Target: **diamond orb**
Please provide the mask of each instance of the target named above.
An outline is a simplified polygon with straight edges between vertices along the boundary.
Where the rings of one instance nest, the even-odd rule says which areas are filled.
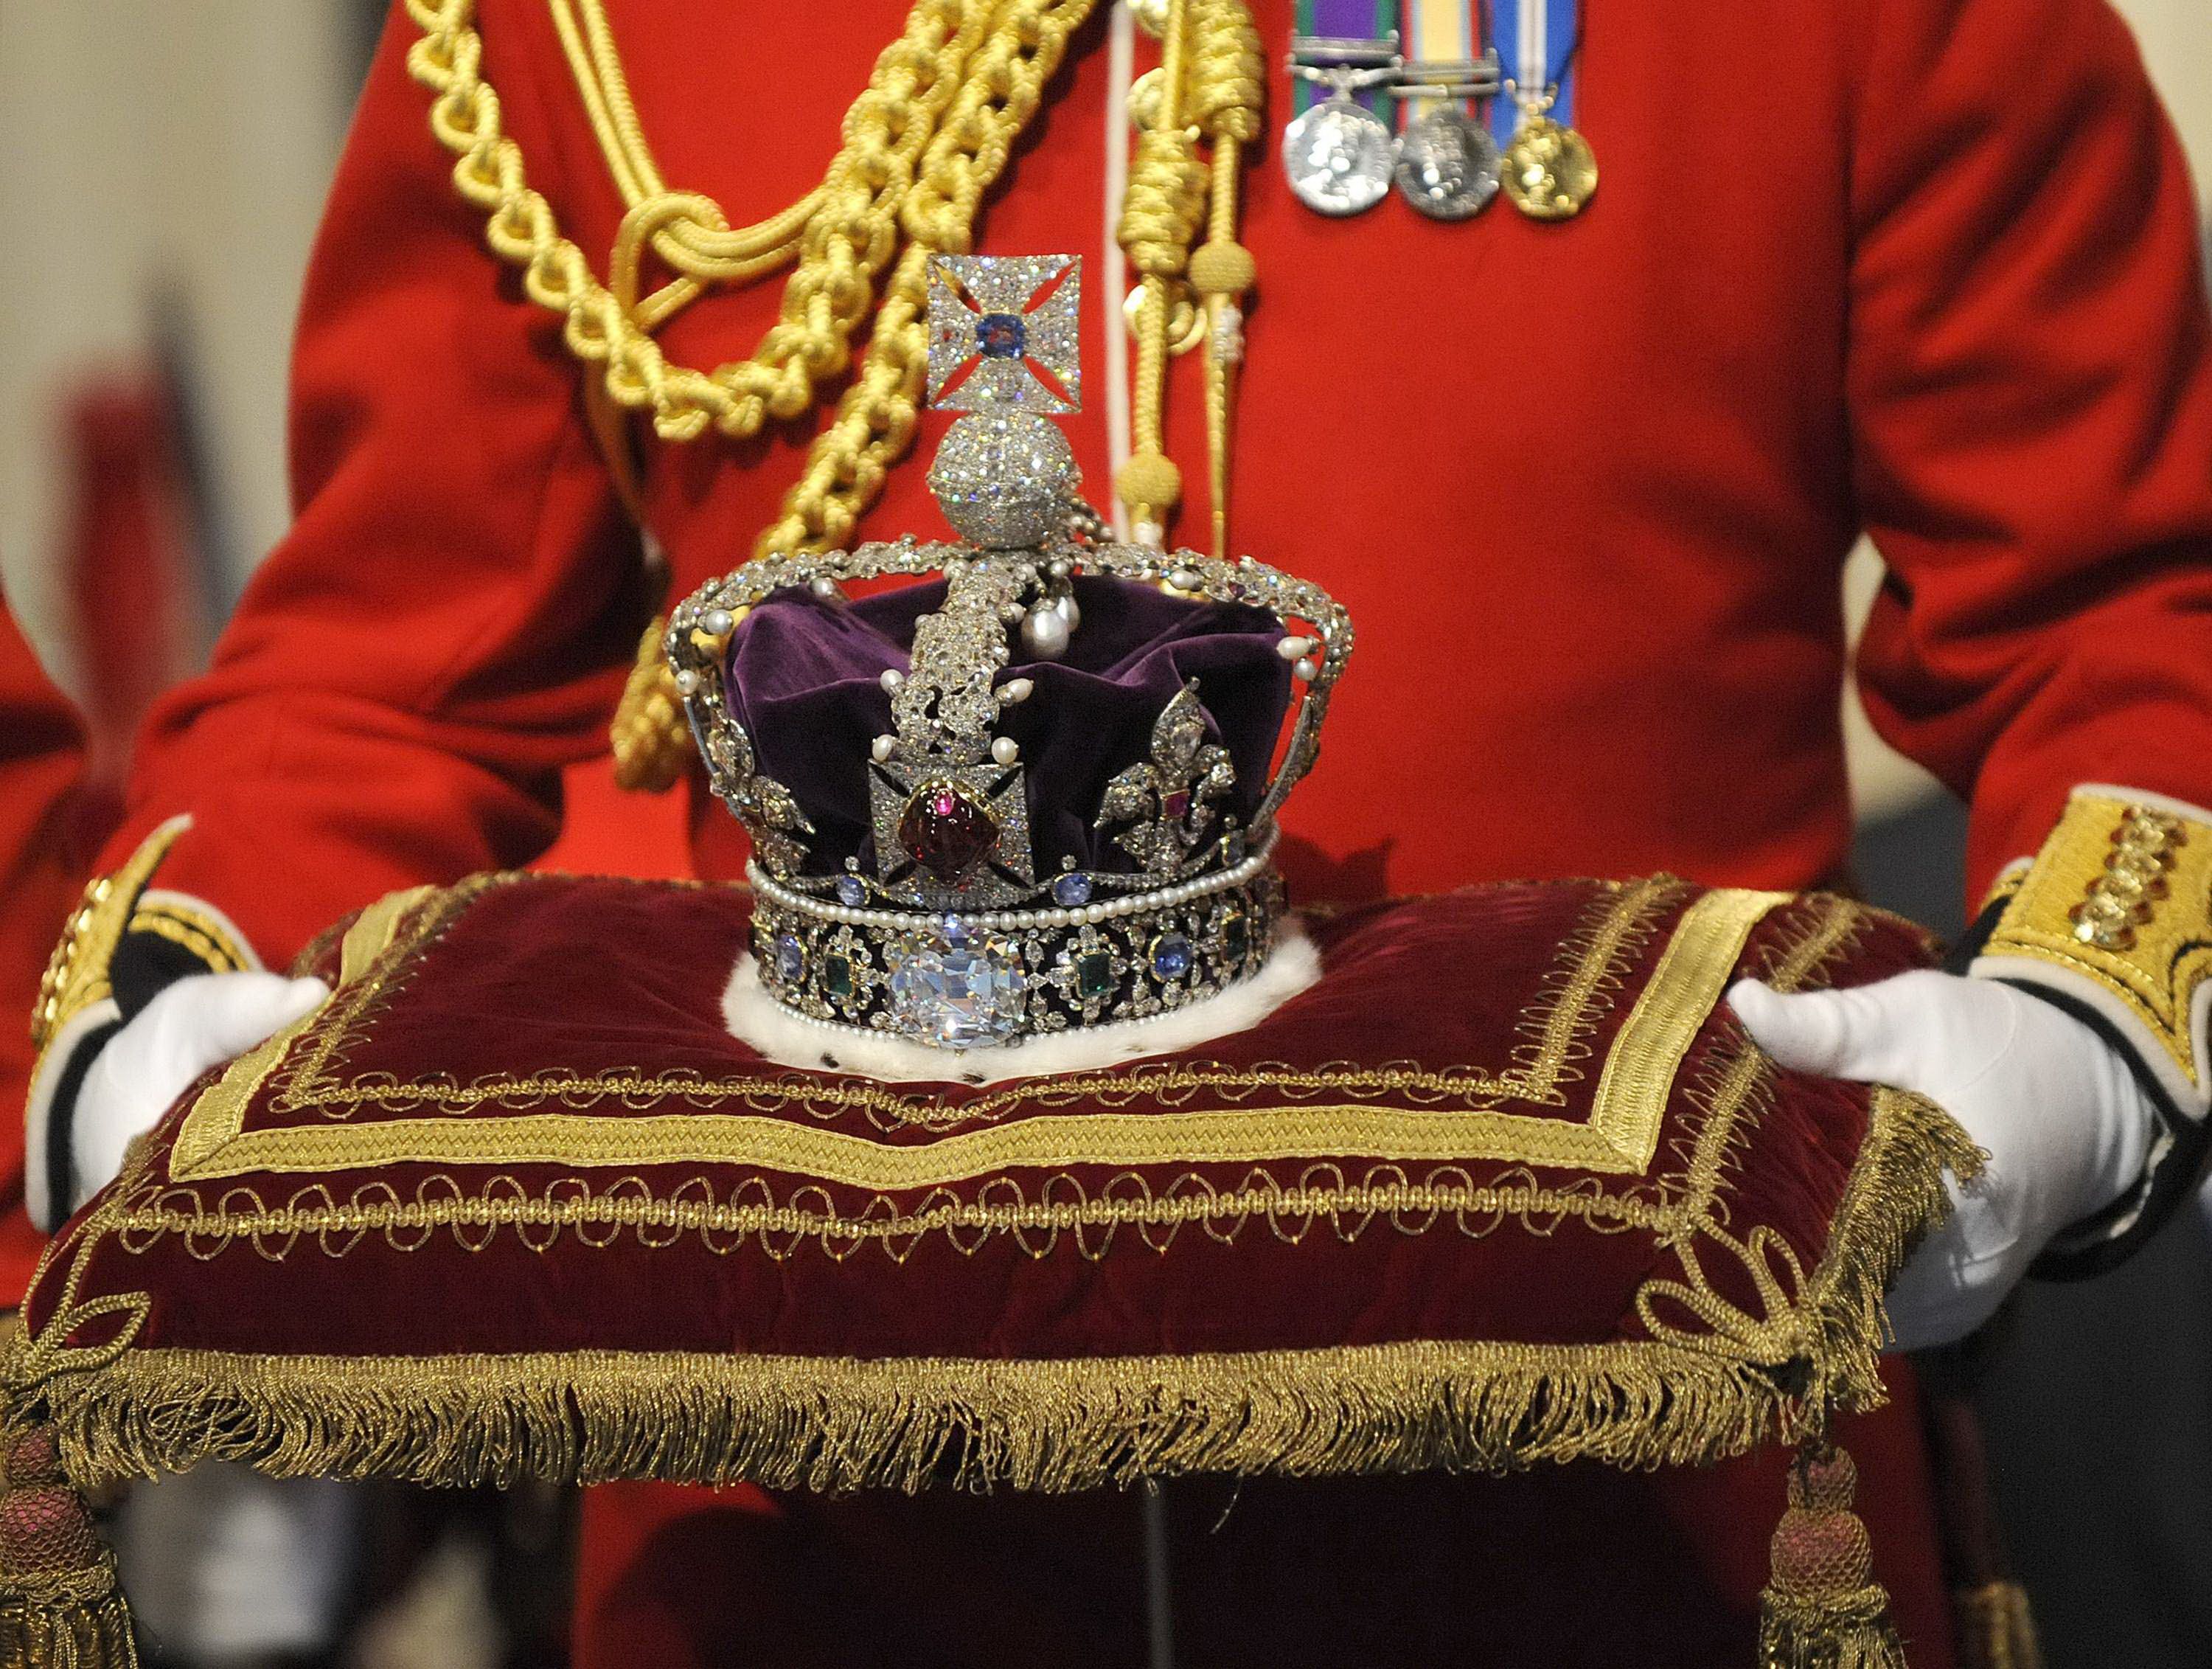
[[[1051,891],[1055,904],[1064,908],[1075,908],[1088,904],[1093,894],[1093,884],[1090,877],[1080,873],[1070,872],[1062,874],[1054,880]]]
[[[989,811],[956,783],[940,780],[926,783],[909,798],[896,831],[901,848],[914,862],[942,885],[954,886],[974,869],[995,844],[1000,830]]]
[[[1066,435],[1048,420],[1034,413],[997,408],[962,417],[946,433],[928,474],[928,484],[948,521],[961,535],[984,549],[1032,548],[1066,527],[1080,475]]]
[[[973,933],[956,917],[945,917],[939,925],[937,939],[910,945],[897,957],[890,978],[892,1024],[903,1033],[939,1047],[961,1049],[996,1045],[1012,1036],[1024,1020],[1028,981],[1005,942]]]

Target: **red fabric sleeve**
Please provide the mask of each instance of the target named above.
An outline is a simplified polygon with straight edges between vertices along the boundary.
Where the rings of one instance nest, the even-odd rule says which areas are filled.
[[[1856,468],[1869,527],[1891,570],[1858,655],[1867,706],[1876,729],[1971,801],[1970,905],[2010,859],[2034,854],[2076,783],[2106,781],[2212,804],[2212,364],[2196,212],[2184,160],[2125,27],[2102,0],[1870,0],[1869,48],[1854,138],[1856,245],[1849,365]]]
[[[44,1240],[25,1215],[22,1109],[33,1060],[27,1020],[50,953],[77,898],[87,855],[79,816],[86,745],[75,711],[49,680],[4,606],[0,605],[0,1309],[18,1304]]]
[[[173,693],[154,713],[135,760],[127,824],[105,859],[111,868],[156,823],[188,812],[193,825],[164,862],[156,884],[201,896],[225,911],[273,965],[343,911],[394,887],[528,862],[558,830],[561,767],[605,749],[605,727],[647,610],[639,555],[580,405],[580,373],[560,339],[560,320],[525,299],[517,272],[483,247],[483,211],[462,202],[450,180],[451,156],[428,130],[431,94],[408,76],[404,52],[420,33],[396,9],[375,60],[335,182],[307,276],[294,362],[291,444],[296,522],[254,577],[205,674]],[[558,160],[526,62],[493,62],[504,31],[487,28],[487,72],[502,90],[504,125],[533,159],[533,184]]]

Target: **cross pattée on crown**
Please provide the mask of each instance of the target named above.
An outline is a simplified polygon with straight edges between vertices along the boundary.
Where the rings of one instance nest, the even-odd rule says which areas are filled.
[[[1067,527],[1080,478],[1068,441],[1049,417],[1080,410],[1079,317],[1080,259],[1066,255],[1005,258],[936,255],[927,267],[928,399],[934,407],[963,413],[946,434],[930,471],[929,485],[948,521],[970,543],[987,549],[1033,549]]]

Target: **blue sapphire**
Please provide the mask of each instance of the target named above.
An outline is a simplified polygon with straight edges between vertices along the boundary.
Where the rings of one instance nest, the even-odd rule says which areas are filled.
[[[775,947],[777,971],[781,980],[787,984],[795,984],[802,978],[805,965],[805,957],[803,945],[795,935],[787,932],[779,935]]]
[[[1052,895],[1056,904],[1063,908],[1077,908],[1087,904],[1093,895],[1093,884],[1090,877],[1080,873],[1071,872],[1061,874],[1053,882]]]
[[[841,904],[848,907],[859,907],[866,902],[866,890],[864,883],[859,876],[847,873],[838,878],[836,886],[836,894]]]
[[[975,326],[975,338],[979,351],[985,356],[1017,359],[1024,357],[1026,350],[1024,322],[1019,315],[1006,312],[981,314]]]
[[[1164,981],[1177,979],[1189,972],[1193,961],[1192,946],[1188,939],[1181,933],[1169,932],[1155,937],[1149,948],[1150,961],[1154,975]]]

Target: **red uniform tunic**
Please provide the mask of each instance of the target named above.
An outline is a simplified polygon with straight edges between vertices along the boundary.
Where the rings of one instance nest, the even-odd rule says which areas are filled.
[[[80,794],[86,760],[85,738],[75,710],[52,683],[4,605],[0,601],[0,1011],[12,1017],[0,1030],[0,1308],[18,1303],[44,1242],[25,1214],[22,1108],[32,1060],[29,1033],[12,1018],[29,1013],[51,950],[83,881],[89,841]]]
[[[1837,713],[1844,657],[1837,572],[1855,536],[1871,529],[1892,569],[1860,658],[1877,726],[1972,801],[1972,886],[2038,845],[2073,783],[2104,779],[2212,804],[2212,360],[2185,169],[2123,27],[2098,0],[1588,0],[1577,117],[1604,169],[1596,203],[1571,224],[1534,225],[1500,204],[1468,225],[1428,222],[1395,200],[1356,221],[1322,220],[1293,201],[1269,146],[1249,176],[1244,237],[1260,265],[1238,427],[1235,545],[1328,586],[1360,630],[1321,768],[1286,817],[1305,895],[1442,887],[1481,878],[1674,870],[1705,882],[1800,887],[1839,869],[1850,821]],[[483,215],[458,198],[402,56],[416,29],[398,15],[371,76],[309,278],[296,359],[296,527],[258,576],[209,673],[166,703],[146,738],[121,852],[161,818],[193,814],[160,880],[216,902],[274,961],[344,910],[391,887],[529,861],[558,829],[561,768],[594,755],[650,599],[556,320],[483,244]],[[706,10],[673,0],[611,0],[639,113],[671,183],[712,194],[739,223],[787,204],[815,182],[903,0]],[[1593,1660],[1693,1661],[1743,1622],[1779,1485],[1745,1467],[1662,1481],[1516,1482],[1403,1512],[1478,1529],[1469,1556],[1588,1540],[1594,1563],[1548,1569],[1556,1605],[1622,1616],[1624,1633],[1579,1635]],[[594,259],[611,246],[621,207],[542,4],[483,0],[484,66],[536,186]],[[979,253],[1102,252],[1109,71],[1094,19],[981,219]],[[799,469],[811,423],[745,442],[645,446],[644,513],[684,590],[742,560]],[[1896,1445],[1867,1466],[1877,1537],[1923,1665],[1944,1661],[1931,1563],[1911,1563],[1917,1460]],[[711,295],[661,332],[672,358],[702,366],[748,354],[775,314],[776,286]],[[1189,527],[1206,525],[1196,362],[1183,361],[1171,389],[1169,453],[1184,461]],[[1085,326],[1092,399],[1068,429],[1097,497],[1107,496],[1097,262]],[[683,1573],[661,1553],[597,1593],[639,1628]],[[937,529],[918,462],[896,471],[869,532]],[[732,874],[742,852],[735,824],[701,796],[693,825],[702,872]],[[1696,1594],[1719,1633],[1635,1629],[1650,1589]],[[1584,1648],[1499,1623],[1485,1637],[1531,1661],[1584,1661]],[[1259,6],[1279,122],[1287,3]],[[1030,1580],[1045,1557],[1034,1537],[1003,1568]],[[957,1612],[969,1579],[923,1589]]]

